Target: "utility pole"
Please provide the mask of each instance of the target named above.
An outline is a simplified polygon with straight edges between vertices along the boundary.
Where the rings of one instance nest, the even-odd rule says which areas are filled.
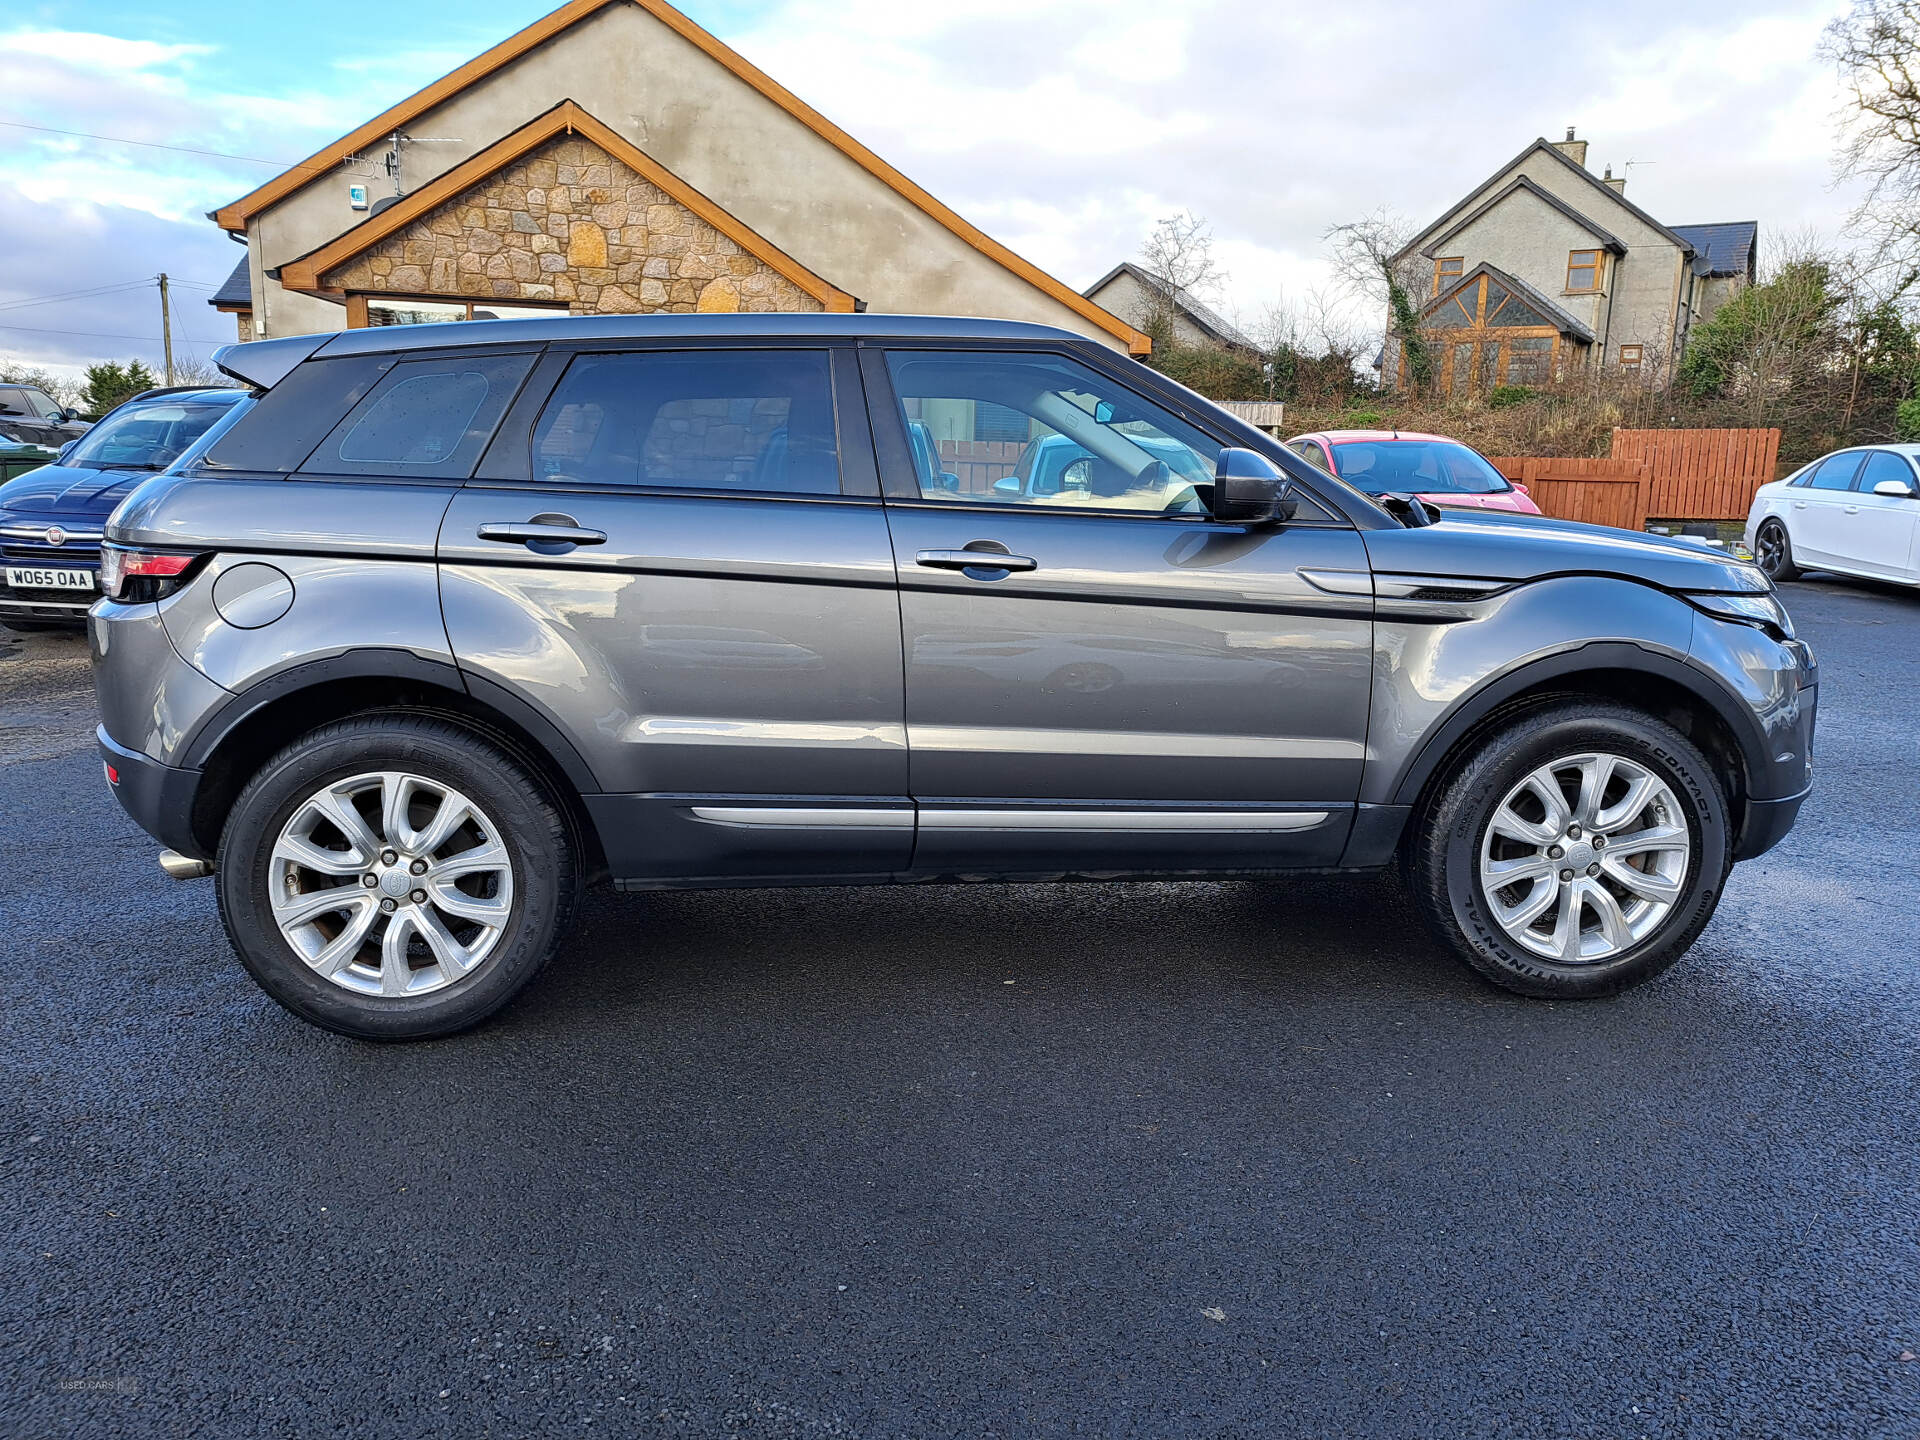
[[[170,323],[169,286],[168,276],[162,271],[157,278],[161,305],[162,319],[165,384],[172,387],[174,381],[174,370]]]

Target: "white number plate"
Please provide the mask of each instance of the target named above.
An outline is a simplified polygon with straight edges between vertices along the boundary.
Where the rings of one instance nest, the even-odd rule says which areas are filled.
[[[6,584],[11,588],[69,590],[92,592],[97,589],[95,572],[89,569],[62,567],[33,568],[8,566],[5,571]]]

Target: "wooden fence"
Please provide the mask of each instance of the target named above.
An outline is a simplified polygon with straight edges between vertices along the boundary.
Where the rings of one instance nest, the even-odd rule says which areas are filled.
[[[1508,480],[1525,486],[1534,502],[1549,516],[1626,529],[1643,530],[1649,517],[1648,504],[1652,471],[1646,462],[1627,462],[1616,459],[1577,459],[1553,457],[1488,457]]]
[[[960,441],[946,440],[938,443],[941,468],[959,478],[959,493],[974,495],[987,493],[995,480],[1014,474],[1026,446],[1026,442],[978,441]]]
[[[1757,487],[1775,480],[1781,434],[1778,429],[1614,429],[1612,440],[1613,460],[1649,464],[1652,476],[1647,513],[1650,518],[1685,520],[1733,520],[1747,517]]]

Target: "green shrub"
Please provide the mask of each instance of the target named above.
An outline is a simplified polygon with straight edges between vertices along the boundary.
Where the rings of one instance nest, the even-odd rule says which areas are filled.
[[[1896,409],[1896,438],[1903,442],[1920,442],[1920,397],[1902,401]]]
[[[1537,392],[1530,387],[1518,385],[1501,385],[1493,388],[1487,396],[1487,404],[1490,409],[1498,409],[1526,403],[1536,397]]]
[[[1343,415],[1343,428],[1362,429],[1379,427],[1384,416],[1379,412],[1370,410],[1352,410]]]

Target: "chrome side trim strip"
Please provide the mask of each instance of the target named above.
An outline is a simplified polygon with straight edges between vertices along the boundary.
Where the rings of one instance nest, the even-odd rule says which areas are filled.
[[[752,828],[820,828],[911,829],[914,824],[914,811],[904,808],[762,807],[750,806],[712,806],[696,805],[690,809],[696,819],[711,823]]]
[[[1288,811],[1070,810],[1027,808],[1004,809],[921,808],[920,826],[932,829],[994,829],[1036,831],[1136,831],[1260,833],[1308,829],[1327,821],[1328,811]]]
[[[1326,593],[1348,595],[1372,595],[1374,591],[1373,577],[1370,572],[1326,569],[1301,569],[1296,572],[1312,586]]]

